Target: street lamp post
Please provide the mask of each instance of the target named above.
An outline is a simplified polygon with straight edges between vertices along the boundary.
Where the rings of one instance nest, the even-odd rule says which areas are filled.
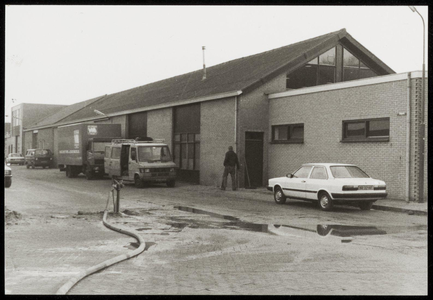
[[[422,89],[420,115],[419,137],[420,159],[419,173],[420,183],[419,181],[420,187],[420,193],[419,202],[424,202],[424,169],[425,155],[424,151],[425,145],[425,123],[424,119],[425,119],[424,115],[425,97],[425,24],[424,19],[414,6],[408,6],[412,11],[418,13],[422,20],[423,26],[423,54],[422,77]]]

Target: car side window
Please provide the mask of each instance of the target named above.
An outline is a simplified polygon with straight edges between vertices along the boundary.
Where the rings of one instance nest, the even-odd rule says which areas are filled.
[[[309,174],[312,167],[313,166],[306,166],[302,167],[293,174],[295,178],[307,178]]]
[[[310,179],[326,179],[328,178],[326,170],[326,168],[321,166],[317,167],[316,165],[313,170],[310,176]]]

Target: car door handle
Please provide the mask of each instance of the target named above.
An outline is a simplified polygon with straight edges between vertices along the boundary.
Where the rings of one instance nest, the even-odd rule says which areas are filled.
[[[300,182],[304,183],[307,181],[303,180]]]

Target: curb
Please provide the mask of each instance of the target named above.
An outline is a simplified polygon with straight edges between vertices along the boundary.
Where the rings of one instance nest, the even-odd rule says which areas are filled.
[[[395,212],[406,213],[416,215],[426,215],[428,214],[427,211],[416,210],[412,209],[404,208],[394,207],[379,205],[375,205],[373,204],[372,208],[376,210],[389,211]]]
[[[386,211],[396,212],[403,213],[407,213],[413,215],[427,215],[428,213],[427,211],[414,209],[389,206],[377,204],[373,204],[372,209]],[[260,191],[258,190],[254,192],[262,195],[269,195],[269,191]]]

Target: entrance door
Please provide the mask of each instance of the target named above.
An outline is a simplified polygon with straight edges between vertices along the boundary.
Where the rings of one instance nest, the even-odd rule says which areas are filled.
[[[245,132],[245,164],[246,162],[245,171],[245,186],[250,186],[257,187],[263,185],[263,150],[264,132]]]

